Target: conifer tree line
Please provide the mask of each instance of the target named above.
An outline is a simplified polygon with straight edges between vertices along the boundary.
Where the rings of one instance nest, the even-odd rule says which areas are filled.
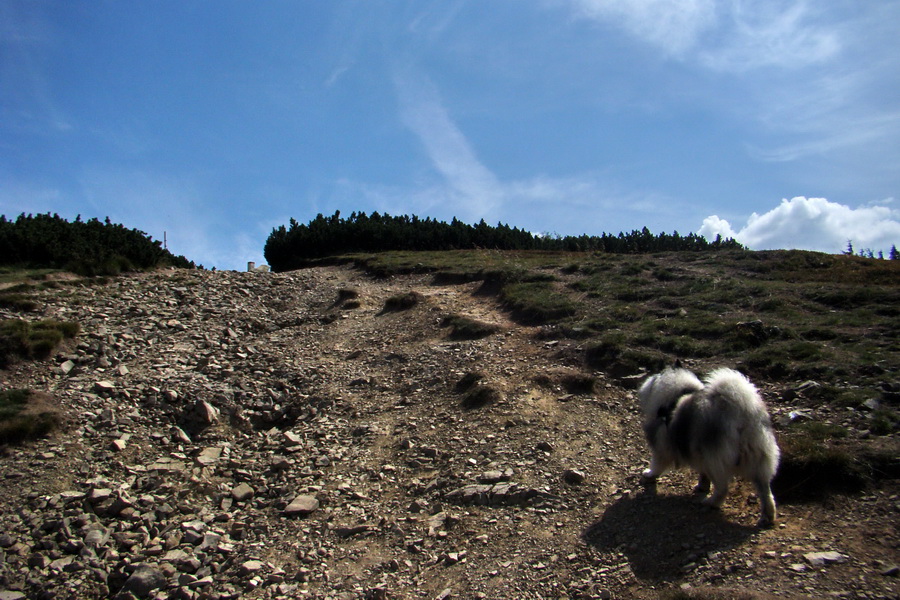
[[[439,251],[461,249],[588,251],[619,253],[638,253],[664,251],[695,251],[725,249],[743,249],[742,245],[732,239],[723,239],[719,235],[713,243],[693,233],[682,236],[677,232],[654,235],[646,228],[616,235],[605,233],[599,236],[553,236],[539,235],[500,223],[492,227],[482,219],[477,225],[469,225],[455,218],[449,223],[429,218],[422,219],[416,216],[392,216],[387,214],[356,212],[344,219],[338,211],[328,218],[320,214],[307,224],[301,224],[292,218],[287,228],[283,225],[274,229],[266,241],[264,255],[273,270],[284,271],[303,267],[309,260],[350,253],[399,250],[422,251]]]
[[[135,229],[128,229],[120,224],[113,224],[108,217],[102,222],[95,218],[84,222],[79,215],[72,223],[56,214],[23,215],[13,220],[8,220],[5,215],[0,215],[0,265],[34,268],[59,268],[87,276],[116,274],[122,271],[170,266],[194,268],[194,263],[181,256],[175,256],[162,246],[161,242],[153,240],[145,233]]]

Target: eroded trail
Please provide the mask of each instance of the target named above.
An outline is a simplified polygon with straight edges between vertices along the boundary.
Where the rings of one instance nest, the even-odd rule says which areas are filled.
[[[765,532],[754,529],[756,507],[746,488],[739,487],[719,514],[704,513],[690,497],[688,475],[667,476],[657,497],[643,494],[636,478],[647,459],[632,392],[583,367],[571,340],[544,339],[537,329],[516,324],[478,284],[436,285],[426,275],[377,280],[345,267],[324,267],[284,274],[168,272],[120,278],[106,286],[69,293],[46,292],[46,315],[81,322],[84,340],[49,363],[18,366],[3,374],[3,385],[46,390],[68,413],[69,427],[51,439],[8,451],[0,461],[2,491],[0,587],[32,597],[107,597],[118,592],[143,564],[161,576],[157,587],[135,595],[181,598],[547,598],[658,597],[657,587],[680,586],[752,590],[781,597],[819,597],[837,591],[848,597],[896,598],[895,580],[879,574],[896,550],[896,490],[882,489],[838,509],[804,506],[782,506],[783,526]],[[445,319],[459,315],[500,328],[482,339],[455,339]],[[848,557],[844,564],[796,569],[805,552],[831,550]],[[287,517],[283,510],[299,495],[319,502],[306,517]],[[418,302],[403,310],[385,310],[390,299],[416,292]],[[68,359],[76,366],[65,375],[57,366]]]

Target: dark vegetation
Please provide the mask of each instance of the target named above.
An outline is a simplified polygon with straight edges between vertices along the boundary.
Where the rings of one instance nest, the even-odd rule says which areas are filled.
[[[42,399],[29,390],[17,389],[0,390],[0,445],[14,444],[44,436],[48,434],[60,424],[59,414],[51,409]]]
[[[450,328],[449,338],[456,340],[471,340],[484,338],[499,331],[499,326],[486,323],[467,317],[459,315],[451,315],[442,320],[441,326]]]
[[[95,218],[84,222],[78,216],[73,223],[50,213],[34,215],[22,214],[14,220],[8,220],[5,215],[0,215],[0,266],[12,266],[26,268],[61,269],[85,276],[114,275],[124,271],[139,270],[169,266],[193,268],[195,264],[182,256],[176,256],[163,248],[161,242],[153,240],[143,232],[110,222],[109,218],[102,222]]]
[[[57,348],[64,339],[73,339],[78,333],[80,328],[77,323],[52,320],[44,320],[32,322],[18,319],[0,320],[0,368],[4,368],[15,359],[33,359],[40,360],[49,357]]]
[[[389,297],[385,302],[383,309],[383,313],[404,311],[412,308],[424,300],[423,296],[415,291]]]
[[[492,226],[482,221],[473,226],[454,219],[449,223],[428,218],[382,215],[376,212],[369,215],[353,212],[349,218],[342,218],[339,211],[330,217],[318,216],[307,224],[301,224],[291,218],[289,227],[281,226],[273,230],[266,242],[264,252],[267,261],[274,271],[285,271],[307,266],[311,260],[357,252],[410,251],[436,251],[470,249],[576,251],[591,251],[615,253],[638,253],[664,251],[697,251],[741,248],[740,244],[730,239],[711,242],[693,233],[683,236],[677,233],[653,235],[647,228],[629,233],[572,236],[563,237],[538,235],[503,224]]]

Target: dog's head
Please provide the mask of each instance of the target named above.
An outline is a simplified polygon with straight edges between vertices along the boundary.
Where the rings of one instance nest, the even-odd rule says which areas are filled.
[[[646,418],[655,418],[663,412],[671,413],[680,398],[685,395],[693,393],[702,389],[703,385],[694,373],[679,367],[667,369],[646,379],[638,391],[638,396],[642,412]]]

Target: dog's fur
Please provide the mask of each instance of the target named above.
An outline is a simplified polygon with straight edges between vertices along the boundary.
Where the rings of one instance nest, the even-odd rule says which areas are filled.
[[[766,407],[756,387],[742,373],[729,369],[718,369],[709,374],[703,382],[693,373],[677,365],[648,378],[642,385],[638,393],[644,420],[643,428],[652,453],[650,468],[642,473],[645,483],[652,486],[658,477],[671,467],[689,466],[700,473],[695,492],[706,495],[713,484],[713,494],[703,501],[707,505],[718,508],[726,497],[730,481],[734,475],[739,475],[753,483],[759,498],[761,515],[759,521],[760,526],[772,526],[776,517],[776,508],[770,485],[778,466],[780,455]]]

